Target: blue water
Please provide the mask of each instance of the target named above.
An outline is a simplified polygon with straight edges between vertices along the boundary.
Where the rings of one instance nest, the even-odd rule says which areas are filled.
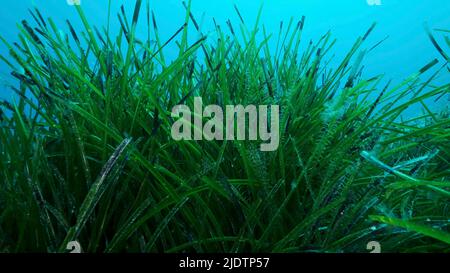
[[[213,18],[223,26],[228,18],[237,25],[239,20],[232,4],[237,4],[247,25],[253,26],[259,9],[263,3],[263,11],[261,19],[268,32],[277,33],[281,21],[287,22],[294,16],[295,22],[305,15],[306,21],[304,36],[305,41],[316,40],[330,29],[337,41],[334,51],[337,61],[345,55],[357,37],[363,35],[373,22],[378,22],[377,27],[366,44],[367,49],[389,35],[388,39],[365,58],[365,76],[369,77],[383,73],[386,80],[391,79],[398,82],[415,72],[435,58],[439,59],[440,63],[444,62],[429,40],[423,26],[425,22],[432,28],[450,29],[450,0],[381,0],[381,5],[369,5],[367,0],[268,0],[264,1],[240,0],[192,0],[192,11],[201,25],[203,34],[213,30]],[[8,1],[2,0],[4,4],[0,12],[1,17],[0,34],[9,41],[16,41],[16,23],[25,18],[31,20],[27,10],[35,5],[41,10],[45,17],[52,17],[63,31],[67,31],[65,19],[71,20],[75,27],[80,27],[80,22],[73,7],[68,5],[65,0],[34,0]],[[149,5],[155,14],[163,40],[168,38],[183,24],[185,12],[180,0],[152,0]],[[91,24],[101,26],[107,23],[108,0],[82,0],[82,5]],[[5,82],[14,82],[9,73],[9,69],[2,63],[0,67],[0,76],[1,82],[0,97],[10,99],[12,94],[3,86]],[[115,15],[123,3],[131,19],[135,0],[112,0],[112,22],[116,19]],[[450,73],[442,73],[437,82],[450,82]],[[0,44],[0,54],[7,55],[5,47]],[[446,99],[434,106],[438,108],[448,103]],[[137,33],[147,36],[143,25]],[[117,28],[119,24],[115,23],[112,28]]]

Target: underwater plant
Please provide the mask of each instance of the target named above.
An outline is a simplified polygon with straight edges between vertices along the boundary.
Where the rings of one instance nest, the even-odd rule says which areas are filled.
[[[18,43],[1,40],[9,48],[10,56],[0,56],[21,84],[9,87],[18,95],[18,102],[1,102],[0,153],[0,252],[64,252],[69,242],[78,241],[85,252],[367,252],[367,242],[379,241],[383,252],[450,252],[450,164],[450,120],[448,112],[436,113],[427,106],[427,100],[446,99],[450,91],[450,83],[438,85],[433,82],[440,74],[449,72],[449,57],[430,31],[430,39],[444,59],[434,59],[398,85],[384,84],[381,76],[364,79],[362,71],[362,59],[373,47],[366,48],[367,39],[375,25],[358,39],[337,67],[328,64],[335,41],[329,32],[318,41],[304,44],[302,36],[306,18],[282,24],[277,37],[273,38],[258,20],[253,28],[249,28],[239,13],[239,24],[227,23],[228,31],[216,24],[214,32],[190,42],[191,29],[200,31],[189,3],[184,5],[186,9],[185,23],[166,41],[161,41],[155,16],[141,0],[137,0],[131,21],[123,8],[117,17],[122,29],[114,36],[109,28],[99,29],[90,25],[80,6],[75,6],[85,30],[76,30],[68,20],[65,33],[50,18],[46,20],[37,8],[31,11],[35,22],[22,21]],[[172,108],[179,104],[193,105],[194,97],[201,97],[205,104],[224,105],[280,105],[280,141],[278,149],[272,152],[261,152],[256,141],[176,141],[171,138]],[[136,27],[143,12],[149,37],[137,37]],[[402,116],[405,110],[416,104],[423,106],[423,113],[409,118]],[[177,46],[178,55],[170,58],[164,54],[169,44]],[[269,47],[270,39],[277,39],[277,49]],[[434,72],[424,80],[425,72]]]

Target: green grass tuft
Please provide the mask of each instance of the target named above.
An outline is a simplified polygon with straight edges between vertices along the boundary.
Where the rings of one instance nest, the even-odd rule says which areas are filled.
[[[69,241],[77,239],[86,252],[365,252],[368,241],[380,241],[384,252],[449,252],[450,122],[448,112],[434,113],[427,106],[429,100],[449,96],[450,83],[437,86],[432,81],[441,73],[448,73],[448,56],[429,30],[431,41],[445,59],[431,62],[398,85],[380,86],[381,77],[363,79],[361,72],[367,37],[376,25],[356,40],[354,45],[336,68],[328,65],[334,42],[329,32],[317,42],[303,45],[302,36],[304,17],[297,24],[292,20],[285,31],[280,30],[276,51],[268,46],[272,38],[259,23],[252,29],[247,28],[238,10],[239,26],[228,22],[229,32],[217,26],[214,32],[190,42],[191,25],[197,26],[194,15],[187,4],[186,21],[168,41],[161,41],[153,13],[138,0],[130,23],[123,11],[117,16],[122,29],[114,37],[109,29],[99,30],[90,25],[80,6],[76,7],[85,29],[75,29],[69,21],[63,34],[50,18],[45,22],[38,10],[32,11],[36,22],[22,22],[18,44],[1,39],[10,50],[10,57],[1,56],[21,85],[10,88],[19,96],[16,103],[2,102],[0,137],[0,252],[64,252]],[[194,96],[201,96],[205,104],[280,104],[280,148],[274,152],[260,152],[255,142],[239,141],[173,141],[170,134],[172,106],[181,103],[192,105]],[[134,34],[140,17],[146,15],[149,36],[145,38]],[[424,113],[407,119],[401,116],[406,109],[416,104],[424,106]],[[171,59],[164,55],[167,45],[178,46],[178,55]],[[425,71],[435,70],[432,75],[423,81]]]

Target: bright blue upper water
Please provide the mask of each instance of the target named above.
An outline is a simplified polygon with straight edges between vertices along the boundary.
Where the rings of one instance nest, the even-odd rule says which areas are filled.
[[[281,21],[288,22],[292,16],[297,21],[303,15],[307,16],[304,37],[307,41],[316,40],[330,29],[337,42],[334,51],[338,60],[347,52],[357,37],[363,34],[373,22],[379,23],[366,46],[370,47],[387,36],[390,36],[382,45],[370,53],[365,60],[365,76],[385,74],[387,79],[393,79],[398,82],[415,72],[436,57],[443,63],[443,59],[437,52],[429,40],[423,26],[426,21],[431,28],[450,29],[450,0],[380,0],[382,5],[369,5],[370,0],[264,0],[192,0],[192,11],[202,24],[202,31],[206,33],[214,28],[212,18],[222,25],[229,19],[237,24],[239,19],[232,4],[237,4],[247,25],[253,26],[262,2],[264,6],[261,20],[269,32],[277,33]],[[51,17],[60,25],[62,30],[67,31],[65,19],[70,19],[75,27],[80,26],[80,22],[73,7],[69,6],[66,0],[31,0],[9,1],[2,0],[4,4],[0,12],[1,17],[0,34],[9,41],[16,41],[16,23],[25,18],[30,19],[27,10],[35,4],[46,17]],[[183,23],[185,11],[180,0],[150,0],[150,7],[155,13],[159,28],[163,38],[169,38]],[[82,5],[91,24],[102,25],[107,23],[108,0],[82,0]],[[124,4],[131,19],[135,0],[112,0],[112,21],[116,19],[116,14],[120,6]],[[2,63],[0,67],[0,76],[3,81],[13,81],[6,66]],[[11,98],[11,93],[2,86],[0,94],[0,98]],[[450,81],[450,73],[440,75],[439,81],[446,82]],[[7,55],[4,45],[0,44],[0,54]],[[145,35],[144,28],[140,32]]]

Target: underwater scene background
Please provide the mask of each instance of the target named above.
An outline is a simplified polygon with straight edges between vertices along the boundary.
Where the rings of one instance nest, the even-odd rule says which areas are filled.
[[[386,39],[381,47],[365,57],[365,75],[386,74],[386,79],[400,81],[413,73],[424,64],[439,56],[430,42],[424,29],[424,23],[429,24],[431,28],[446,28],[450,23],[450,4],[447,0],[414,1],[390,0],[380,1],[381,5],[372,5],[366,0],[341,0],[337,1],[325,0],[314,1],[310,0],[250,1],[245,0],[225,1],[214,0],[210,1],[197,0],[192,2],[192,8],[199,18],[201,28],[204,33],[214,30],[213,18],[222,25],[228,20],[238,20],[234,7],[236,5],[247,23],[254,24],[261,6],[264,8],[260,19],[269,33],[278,33],[281,21],[288,22],[292,18],[299,20],[302,16],[306,16],[307,27],[304,31],[304,39],[317,40],[329,30],[337,40],[333,53],[342,57],[353,44],[356,37],[365,31],[374,22],[378,23],[376,30],[369,39],[374,43]],[[11,8],[3,11],[0,32],[7,40],[15,40],[18,32],[15,25],[24,19],[30,19],[29,9],[36,6],[47,16],[51,16],[57,24],[65,24],[65,20],[69,19],[75,27],[81,26],[81,22],[71,6],[65,0],[21,0],[9,4]],[[151,2],[160,30],[161,39],[168,39],[184,22],[184,10],[180,0],[157,0]],[[85,0],[82,4],[90,23],[99,27],[106,24],[108,17],[108,0]],[[114,0],[111,4],[111,13],[116,15],[122,5],[130,14],[134,9],[134,1]],[[7,66],[0,64],[0,77],[4,85],[10,77]],[[138,35],[146,35],[146,28],[144,24],[136,30]],[[112,28],[117,30],[121,27],[117,20],[111,20]],[[0,98],[10,98],[11,93],[6,90],[0,93]],[[434,102],[434,107],[445,107],[448,102]],[[448,81],[450,74],[440,76],[439,80]],[[2,55],[7,54],[7,48],[1,45],[0,50]],[[176,47],[172,50],[168,49],[168,56],[175,54]],[[415,107],[414,110],[407,110],[408,114],[414,113]],[[272,44],[277,41],[273,39]]]
[[[411,1],[323,0],[210,1],[82,0],[79,6],[65,0],[21,0],[2,4],[0,30],[0,140],[0,252],[67,252],[71,242],[77,242],[85,252],[368,252],[368,242],[378,242],[383,252],[450,252],[450,121],[449,114],[450,88],[450,4],[448,0]],[[176,141],[171,138],[172,106],[184,104],[192,108],[194,97],[202,97],[204,104],[229,105],[280,105],[279,148],[271,153],[258,150],[260,141]]]

